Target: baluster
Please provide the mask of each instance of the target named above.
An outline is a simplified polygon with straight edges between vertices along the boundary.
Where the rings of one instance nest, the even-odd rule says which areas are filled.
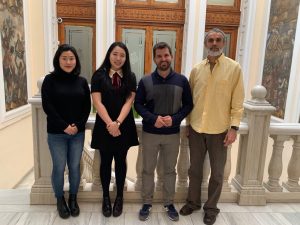
[[[283,185],[288,191],[293,192],[298,192],[300,191],[300,187],[298,183],[299,182],[300,172],[300,136],[295,136],[293,137],[294,141],[293,148],[291,158],[288,165],[288,181],[284,183],[283,184]]]
[[[229,145],[227,148],[227,157],[225,166],[224,171],[223,185],[222,190],[224,192],[231,192],[231,187],[229,182],[229,178],[231,170],[231,153],[232,145]]]
[[[177,165],[177,174],[178,172],[177,181],[177,191],[182,192],[186,191],[188,186],[188,170],[190,166],[189,153],[188,139],[186,135],[186,131],[187,127],[182,127],[180,134],[180,148]]]
[[[270,135],[272,136],[270,136],[274,141],[272,154],[268,168],[269,177],[267,182],[265,184],[264,182],[264,187],[268,190],[272,192],[282,192],[283,189],[279,183],[279,180],[282,173],[283,166],[282,159],[282,155],[284,147],[284,142],[289,139],[289,136]]]
[[[141,191],[142,185],[142,172],[143,168],[142,155],[142,128],[141,124],[137,124],[137,132],[139,140],[138,152],[136,164],[136,172],[137,176],[135,182],[135,191]]]
[[[85,169],[84,166],[85,168],[84,158],[82,157],[80,161],[80,182],[79,189],[81,192],[84,188],[86,184],[86,179],[83,178],[83,173]]]
[[[100,180],[100,162],[101,164],[100,154],[99,150],[95,150],[94,152],[94,156],[92,172],[92,189],[93,191],[97,191],[102,190],[102,188]]]

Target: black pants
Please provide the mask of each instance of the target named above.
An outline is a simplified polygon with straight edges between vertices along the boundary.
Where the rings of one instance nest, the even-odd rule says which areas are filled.
[[[118,148],[113,148],[100,150],[101,161],[100,170],[100,177],[102,185],[103,191],[103,197],[108,197],[109,195],[109,187],[111,179],[111,171],[112,161],[114,158],[115,164],[115,172],[117,191],[117,196],[122,197],[123,197],[123,192],[124,186],[127,170],[126,158],[127,156],[128,148],[124,148],[120,147],[117,149]]]

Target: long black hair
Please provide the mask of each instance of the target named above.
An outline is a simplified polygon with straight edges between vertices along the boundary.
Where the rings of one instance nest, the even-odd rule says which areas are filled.
[[[63,44],[59,46],[54,56],[53,61],[53,65],[54,69],[52,72],[52,73],[57,74],[61,73],[65,73],[61,68],[59,63],[59,59],[62,53],[67,51],[71,51],[74,55],[76,60],[76,64],[75,67],[71,73],[77,76],[79,76],[81,72],[81,66],[80,62],[76,49],[72,46],[68,44]]]
[[[95,74],[99,72],[104,71],[108,74],[111,68],[110,55],[112,51],[113,51],[115,47],[119,47],[123,49],[125,51],[126,57],[125,61],[121,69],[123,74],[121,90],[122,94],[127,98],[131,96],[131,89],[133,82],[137,82],[135,80],[135,75],[132,73],[130,63],[129,53],[128,49],[124,43],[122,42],[113,42],[108,49],[104,60],[100,67],[95,71]],[[107,83],[106,87],[110,86]],[[111,82],[110,79],[109,82]]]

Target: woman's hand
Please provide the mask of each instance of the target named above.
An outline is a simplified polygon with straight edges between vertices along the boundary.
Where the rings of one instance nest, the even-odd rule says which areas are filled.
[[[64,131],[65,133],[69,135],[73,135],[77,134],[78,130],[78,129],[75,124],[70,124],[72,125],[68,125],[68,126]]]
[[[107,125],[107,127],[106,127],[108,131],[113,137],[117,137],[117,136],[121,135],[121,134],[118,123],[115,121]]]

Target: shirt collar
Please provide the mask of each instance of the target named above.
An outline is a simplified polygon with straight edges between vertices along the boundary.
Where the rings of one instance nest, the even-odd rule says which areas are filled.
[[[112,78],[114,73],[118,73],[118,74],[122,79],[123,77],[123,75],[122,70],[114,71],[116,70],[110,69],[109,73],[109,77]]]
[[[220,63],[224,58],[225,57],[223,52],[220,56],[220,57],[217,58],[215,62],[216,62],[216,64]],[[209,60],[207,57],[205,60],[205,64],[209,64]]]

